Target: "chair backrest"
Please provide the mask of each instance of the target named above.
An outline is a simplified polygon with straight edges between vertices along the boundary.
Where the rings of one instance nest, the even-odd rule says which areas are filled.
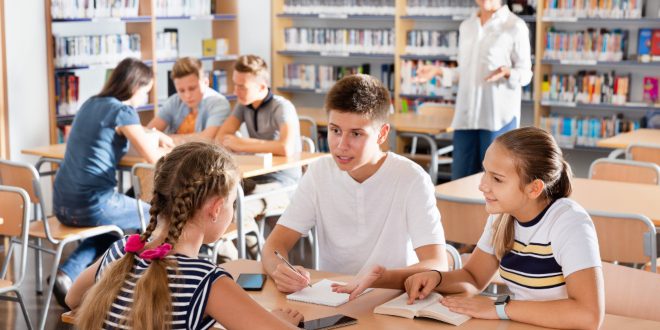
[[[627,147],[626,152],[626,158],[632,160],[637,161],[650,162],[655,164],[660,165],[660,141],[658,141],[659,144],[632,144]]]
[[[24,279],[26,273],[29,233],[29,211],[30,199],[26,191],[20,188],[2,185],[0,185],[0,218],[3,218],[0,222],[0,236],[5,236],[14,238],[18,238],[21,245],[20,253],[21,253],[18,276],[11,287],[19,287]],[[7,267],[11,262],[11,256],[7,256],[2,267],[2,274],[0,274],[0,279],[4,279]],[[10,288],[0,288],[0,293],[4,290],[10,290]],[[19,253],[14,249],[10,248],[11,253]]]
[[[612,314],[635,318],[660,321],[660,313],[658,313],[658,306],[660,306],[660,296],[657,289],[660,288],[660,275],[651,273],[636,269],[608,263],[603,263],[603,271],[605,291],[605,313]]]
[[[660,166],[653,163],[628,160],[624,160],[604,158],[601,158],[594,161],[591,165],[589,171],[589,178],[593,179],[648,184],[652,184],[656,185],[660,184]]]
[[[480,203],[456,201],[450,201],[443,199],[439,199],[436,204],[440,211],[446,240],[459,243],[476,245],[483,231],[489,215],[485,210],[485,205]]]
[[[449,244],[446,244],[445,247],[446,247],[446,251],[448,256],[451,257],[448,261],[449,266],[449,270],[457,270],[462,268],[462,259],[460,254],[456,248]]]
[[[145,219],[141,201],[146,203],[150,203],[153,196],[154,183],[155,169],[155,165],[144,163],[138,163],[133,166],[131,170],[131,175],[137,206],[138,215],[141,223],[141,228],[143,232],[146,228],[147,224],[147,219]]]
[[[301,137],[308,137],[314,144],[316,150],[318,145],[318,130],[316,122],[313,118],[306,116],[298,116],[299,120],[300,130]]]
[[[41,192],[39,180],[39,175],[36,169],[30,164],[20,162],[5,160],[0,160],[0,184],[8,186],[17,187],[21,188],[27,192],[30,198],[30,201],[35,204],[40,204],[41,196]]]
[[[417,113],[421,115],[428,115],[430,116],[439,114],[441,112],[445,112],[450,111],[453,115],[454,109],[452,106],[448,106],[447,104],[443,104],[431,102],[425,102],[418,106]]]
[[[316,147],[312,139],[306,136],[301,136],[302,147],[302,151],[304,152],[308,152],[312,153],[316,152]]]
[[[605,261],[614,261],[630,263],[638,263],[642,264],[651,261],[651,271],[655,273],[657,256],[656,237],[656,230],[654,225],[650,219],[643,215],[610,213],[599,211],[589,211],[596,229],[601,257]]]

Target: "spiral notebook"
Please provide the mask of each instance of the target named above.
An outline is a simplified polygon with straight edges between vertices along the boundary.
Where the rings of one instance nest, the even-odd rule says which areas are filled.
[[[314,284],[310,287],[307,287],[301,291],[287,295],[287,299],[291,300],[334,307],[339,306],[349,301],[349,294],[343,293],[337,293],[332,291],[332,283],[345,284],[345,283],[333,281],[326,279],[324,279]],[[362,295],[372,290],[373,289],[367,289],[360,295]]]

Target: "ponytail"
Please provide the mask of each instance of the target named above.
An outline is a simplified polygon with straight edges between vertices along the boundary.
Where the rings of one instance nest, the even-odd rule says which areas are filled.
[[[562,167],[560,175],[558,179],[550,186],[546,190],[547,196],[549,201],[554,201],[558,199],[567,197],[571,195],[572,191],[572,171],[570,165],[564,160],[562,160]]]
[[[494,252],[497,259],[501,260],[503,256],[513,248],[515,234],[514,229],[515,222],[513,217],[509,214],[500,214],[497,219],[493,222],[492,229],[493,234],[492,237],[492,243],[494,247]]]

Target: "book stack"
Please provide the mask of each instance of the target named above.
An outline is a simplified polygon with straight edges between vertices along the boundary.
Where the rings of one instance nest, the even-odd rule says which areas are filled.
[[[458,52],[458,31],[417,30],[411,30],[406,33],[406,45],[405,52],[409,54],[422,55],[435,55],[456,56]]]
[[[601,139],[611,137],[618,134],[635,130],[640,128],[640,120],[625,119],[620,115],[616,115],[609,117],[600,117],[564,116],[553,114],[548,117],[541,117],[540,127],[553,135],[560,146],[570,148],[582,146],[593,147]]]
[[[477,11],[479,8],[474,1],[437,0],[407,0],[407,15],[418,16],[457,16],[466,17]]]
[[[139,9],[140,0],[106,1],[92,1],[70,0],[51,0],[51,15],[53,19],[69,19],[92,18],[108,18],[131,17],[137,17]]]
[[[401,65],[401,93],[409,95],[432,96],[440,98],[444,100],[451,101],[455,100],[457,91],[457,86],[451,81],[447,81],[437,77],[432,78],[425,83],[420,83],[416,81],[417,72],[417,68],[422,65],[431,65],[443,67],[456,67],[455,62],[433,61],[409,60],[402,60]]]
[[[377,54],[394,54],[394,31],[391,29],[347,29],[325,28],[311,28],[293,27],[284,29],[285,39],[285,49],[291,51],[317,51],[324,55],[336,54],[348,56],[352,53]]]
[[[55,67],[62,68],[85,65],[107,65],[115,64],[127,57],[132,57],[141,58],[140,39],[140,34],[114,34],[112,35],[79,36],[55,37]]]
[[[207,0],[155,0],[155,10],[156,16],[172,17],[181,16],[211,16],[211,1]]]
[[[176,59],[178,56],[178,32],[176,29],[172,30],[167,29],[163,32],[158,32],[156,35],[156,53],[158,59]]]
[[[544,10],[545,17],[552,18],[600,18],[627,19],[642,18],[642,12],[643,0],[609,0],[605,1],[601,0],[546,0]]]
[[[602,28],[598,29],[591,28],[584,31],[558,31],[553,28],[549,28],[545,36],[546,42],[546,48],[544,52],[544,59],[556,60],[599,61],[621,61],[626,59],[626,51],[628,40],[628,31],[617,29],[610,30]]]
[[[571,103],[600,104],[625,105],[629,99],[630,74],[624,75],[618,75],[614,72],[608,73],[598,73],[594,71],[581,71],[576,74],[559,74],[545,75],[541,86],[542,100],[550,102]]]
[[[58,115],[74,115],[77,111],[79,107],[78,105],[79,95],[79,77],[72,72],[57,72],[55,75],[55,91],[56,113]]]
[[[283,12],[289,14],[301,14],[306,15],[313,14],[321,16],[334,17],[340,17],[350,15],[395,15],[395,0],[336,0],[332,1],[322,0],[285,0]]]
[[[328,91],[334,84],[334,83],[345,76],[359,73],[370,74],[370,65],[366,64],[354,66],[341,66],[325,65],[303,64],[294,64],[285,65],[284,70],[284,87],[294,87],[306,89],[314,89],[320,91]]]

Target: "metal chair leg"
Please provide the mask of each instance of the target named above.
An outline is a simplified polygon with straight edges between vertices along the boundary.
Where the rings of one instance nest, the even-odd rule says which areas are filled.
[[[27,310],[20,293],[17,289],[15,292],[17,299],[18,302],[20,306],[26,323],[29,330],[33,329],[31,321],[27,312]]]
[[[50,303],[52,298],[53,294],[54,285],[56,281],[57,272],[59,264],[63,251],[65,243],[61,243],[57,245],[57,249],[55,254],[51,271],[51,279],[47,289],[42,315],[38,329],[42,330],[45,329],[46,321],[48,315]]]
[[[43,272],[42,255],[42,251],[38,248],[34,249],[35,257],[36,272],[35,281],[35,285],[36,291],[38,295],[43,295]],[[42,247],[42,242],[40,238],[35,238],[35,242],[38,247]]]

